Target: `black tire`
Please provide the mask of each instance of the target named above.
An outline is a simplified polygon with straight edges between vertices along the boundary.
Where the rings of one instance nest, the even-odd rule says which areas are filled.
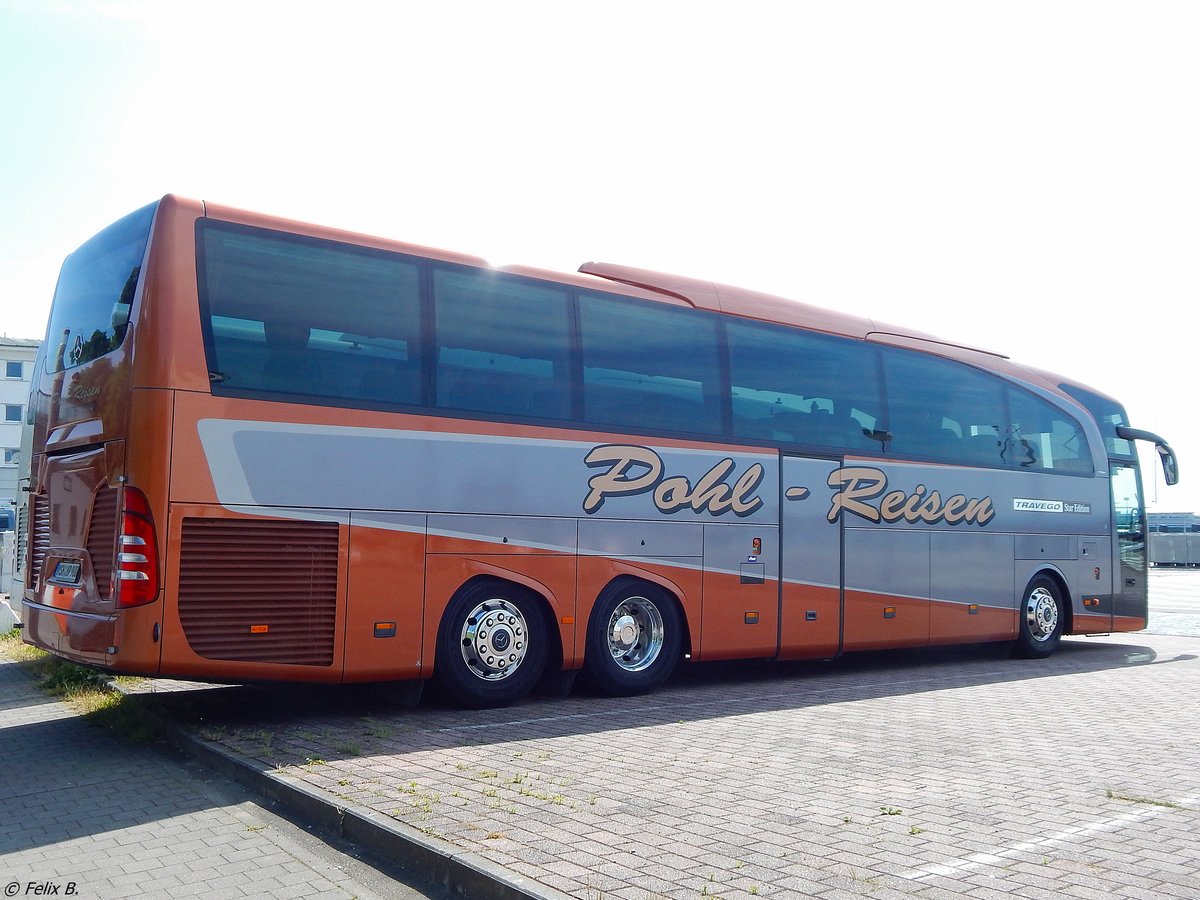
[[[678,662],[682,645],[682,624],[674,598],[664,590],[648,583],[632,580],[624,580],[609,586],[597,600],[590,617],[585,648],[585,669],[592,682],[601,690],[612,695],[624,696],[651,691],[660,686],[670,675]]]
[[[1020,658],[1046,658],[1057,648],[1065,628],[1066,614],[1062,594],[1056,582],[1046,575],[1038,575],[1033,578],[1025,590],[1018,612],[1019,618],[1019,633],[1013,647],[1013,655]]]
[[[548,656],[548,631],[538,600],[523,588],[498,580],[472,582],[459,591],[446,610],[439,629],[434,677],[449,699],[460,705],[475,708],[506,705],[524,697],[541,678]]]

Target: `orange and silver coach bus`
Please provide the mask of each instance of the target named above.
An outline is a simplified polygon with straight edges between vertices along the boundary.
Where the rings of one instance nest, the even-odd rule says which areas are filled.
[[[34,388],[29,557],[22,608],[25,640],[60,656],[111,671],[223,681],[272,680],[343,682],[436,680],[460,704],[514,702],[542,680],[563,690],[580,670],[605,692],[628,694],[658,687],[680,660],[831,658],[848,651],[985,641],[1012,642],[1017,656],[1047,656],[1065,635],[1137,630],[1146,626],[1146,528],[1135,440],[1156,443],[1170,484],[1177,480],[1175,455],[1159,437],[1129,427],[1120,403],[1070,380],[922,334],[742,289],[608,264],[585,263],[575,275],[488,266],[483,260],[167,196],[104,229],[64,261]]]

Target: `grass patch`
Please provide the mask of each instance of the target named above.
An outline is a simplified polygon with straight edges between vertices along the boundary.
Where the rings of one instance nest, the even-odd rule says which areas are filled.
[[[133,699],[112,689],[109,675],[62,660],[21,641],[20,631],[14,629],[0,636],[0,655],[23,665],[33,676],[39,689],[66,702],[80,713],[90,724],[116,731],[122,739],[135,744],[151,743],[161,737],[162,727]]]
[[[0,635],[0,657],[17,662],[30,662],[49,656],[46,652],[25,643],[21,640],[21,633],[19,629],[14,628]]]
[[[1106,795],[1108,799],[1114,799],[1134,803],[1173,809],[1185,809],[1186,807],[1181,804],[1167,800],[1121,794],[1108,789]]]
[[[54,658],[46,658],[35,663],[34,669],[38,676],[38,687],[50,694],[70,702],[81,701],[86,705],[93,694],[110,692],[107,677],[96,671]]]
[[[385,740],[389,738],[395,733],[396,729],[392,726],[380,722],[370,717],[365,717],[362,719],[366,732],[369,736]]]

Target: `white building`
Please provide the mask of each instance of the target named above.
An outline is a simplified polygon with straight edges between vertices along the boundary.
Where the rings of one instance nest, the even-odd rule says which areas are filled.
[[[3,551],[0,555],[0,597],[14,590],[15,536],[11,531],[25,500],[22,488],[26,488],[30,461],[26,417],[35,359],[41,341],[0,336],[0,531],[5,533]],[[14,624],[11,610],[0,602],[0,631],[6,631]]]

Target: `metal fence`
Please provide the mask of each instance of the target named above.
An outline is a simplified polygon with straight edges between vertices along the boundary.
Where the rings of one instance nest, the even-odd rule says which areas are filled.
[[[1149,536],[1149,555],[1152,564],[1163,566],[1200,566],[1200,533],[1158,533],[1152,532]]]

